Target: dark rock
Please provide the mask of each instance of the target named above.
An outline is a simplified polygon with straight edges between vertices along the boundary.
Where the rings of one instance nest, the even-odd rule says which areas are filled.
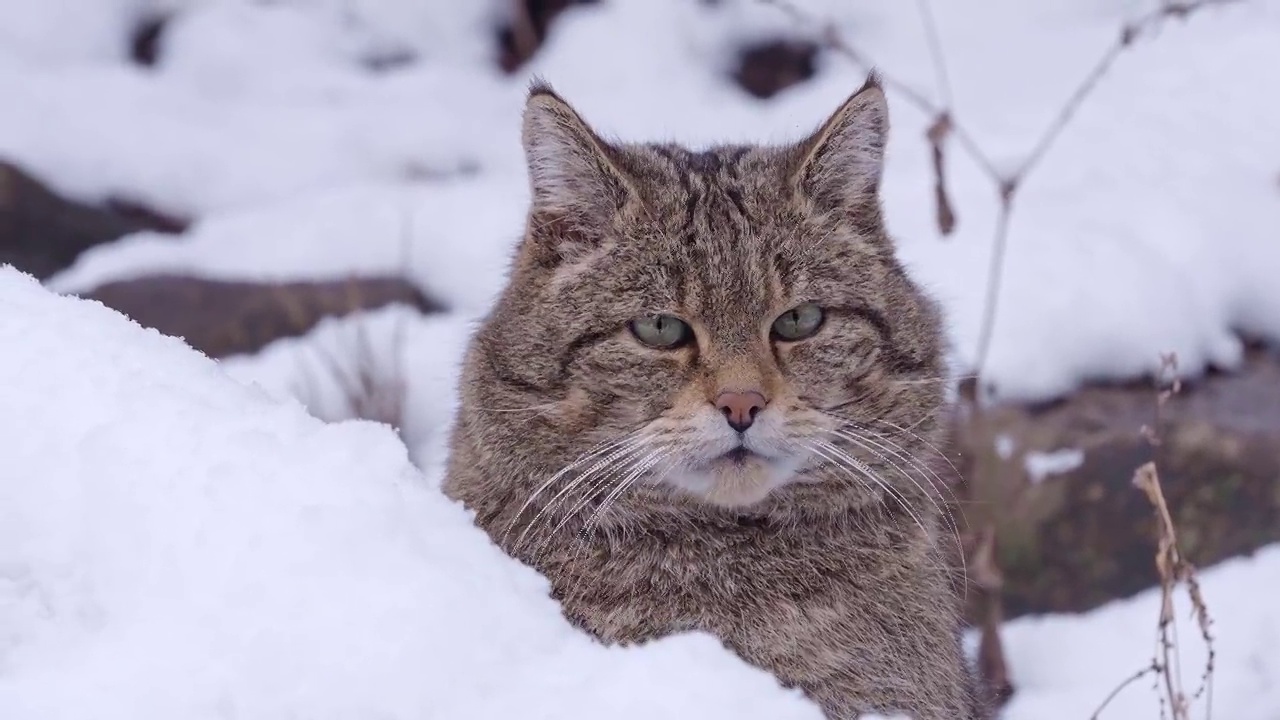
[[[325,317],[338,317],[362,310],[370,310],[394,303],[404,303],[426,313],[443,310],[442,306],[424,296],[416,286],[398,277],[365,277],[331,281],[275,283],[215,280],[189,276],[159,275],[107,283],[80,296],[99,301],[144,325],[171,336],[182,337],[190,346],[214,358],[257,351],[276,339],[304,335]]]
[[[134,26],[129,39],[129,55],[134,64],[144,67],[154,67],[162,60],[164,35],[173,15],[166,13],[156,13],[144,17]],[[385,46],[369,48],[359,59],[361,66],[373,73],[385,73],[409,66],[417,61],[417,54],[405,47]]]
[[[414,65],[418,60],[417,54],[408,48],[400,47],[380,47],[369,50],[360,58],[361,66],[373,73],[387,73]]]
[[[1136,468],[1154,459],[1185,556],[1202,568],[1280,540],[1280,361],[1274,353],[1254,349],[1239,372],[1212,375],[1186,387],[1166,402],[1156,422],[1154,389],[1140,385],[1086,388],[1063,401],[1039,408],[1002,405],[956,420],[954,438],[967,488],[962,507],[970,529],[995,526],[1006,616],[1031,613],[1085,611],[1111,600],[1127,597],[1155,585],[1156,524],[1148,498],[1131,484]],[[1024,465],[1026,454],[1076,448],[1084,452],[1080,466],[1033,483]],[[1157,429],[1158,446],[1149,442],[1143,426]],[[999,442],[1012,452],[1006,459],[996,449]]]
[[[190,224],[186,221],[125,199],[119,198],[108,198],[105,204],[105,208],[116,215],[143,228],[158,232],[169,234],[182,234]]]
[[[120,202],[103,208],[78,203],[61,197],[14,165],[0,162],[0,264],[9,264],[42,280],[70,265],[80,253],[89,248],[140,231],[181,232],[184,222]]]
[[[130,58],[136,64],[146,67],[151,67],[157,64],[160,58],[162,37],[168,21],[168,16],[161,14],[144,17],[134,28],[130,40]]]
[[[814,43],[803,41],[775,40],[751,46],[742,51],[734,78],[741,87],[756,98],[767,99],[781,91],[810,79],[815,73],[818,48]]]
[[[571,6],[593,4],[600,0],[514,0],[510,3],[511,9],[510,18],[506,24],[498,28],[497,38],[500,68],[509,73],[519,68],[535,54],[545,39],[552,22],[559,14]]]

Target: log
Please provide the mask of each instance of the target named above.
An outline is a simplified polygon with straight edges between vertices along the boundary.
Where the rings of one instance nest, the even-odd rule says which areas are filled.
[[[1034,613],[1086,611],[1111,600],[1128,597],[1159,583],[1155,568],[1156,524],[1147,498],[1131,484],[1135,469],[1149,460],[1155,460],[1186,558],[1202,568],[1280,540],[1280,355],[1254,347],[1239,372],[1210,375],[1185,387],[1166,402],[1156,423],[1156,392],[1151,385],[1088,387],[1051,406],[1031,407],[1006,404],[954,416],[952,437],[965,487],[961,508],[971,535],[987,525],[995,527],[1005,618]],[[1025,465],[1028,454],[1075,448],[1084,453],[1079,466],[1036,481]],[[1143,426],[1157,430],[1158,446],[1149,442]]]
[[[177,234],[184,229],[186,223],[121,199],[109,200],[103,208],[64,198],[15,165],[0,161],[0,265],[9,264],[42,280],[69,266],[79,254],[91,247],[143,230]]]
[[[142,325],[185,340],[189,345],[213,358],[256,352],[274,340],[304,335],[325,317],[340,317],[354,312],[375,309],[394,303],[404,303],[423,313],[439,312],[444,307],[424,295],[415,285],[399,277],[359,277],[328,281],[274,283],[209,279],[187,275],[153,275],[107,283],[80,296],[98,301],[126,315]]]

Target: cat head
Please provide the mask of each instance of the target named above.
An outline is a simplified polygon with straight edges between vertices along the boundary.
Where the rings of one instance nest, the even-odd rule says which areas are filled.
[[[570,105],[545,84],[534,84],[527,101],[522,132],[532,188],[528,223],[507,287],[473,343],[471,363],[479,369],[463,395],[513,458],[528,458],[530,468],[575,468],[567,477],[594,473],[610,490],[628,486],[731,509],[758,506],[769,498],[804,497],[816,502],[867,502],[905,480],[886,469],[910,463],[942,400],[941,330],[933,304],[905,275],[883,226],[878,196],[888,124],[885,94],[873,76],[808,137],[784,146],[719,146],[697,152],[676,145],[612,143],[596,133]]]

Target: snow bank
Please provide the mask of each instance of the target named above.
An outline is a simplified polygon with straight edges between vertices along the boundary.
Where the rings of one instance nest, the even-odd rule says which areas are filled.
[[[442,397],[454,384],[460,355],[448,342],[467,323],[449,318],[420,319],[404,308],[390,308],[326,322],[304,337],[278,341],[256,356],[224,360],[221,364],[233,377],[258,384],[277,397],[298,397],[321,416],[339,418],[351,416],[342,380],[365,366],[384,381],[403,380],[402,395],[408,399],[402,434],[416,460],[426,465],[429,484],[437,481],[444,437],[438,431],[452,415],[453,405],[442,406]],[[1115,686],[1150,662],[1160,608],[1159,591],[1152,590],[1082,615],[1027,617],[1007,624],[1001,632],[1017,693],[1001,720],[1081,720],[1089,717]],[[1267,547],[1251,558],[1231,560],[1204,572],[1201,581],[1214,623],[1217,670],[1214,677],[1213,716],[1242,720],[1276,720],[1280,702],[1280,611],[1265,588],[1280,586],[1280,547]],[[1161,717],[1158,695],[1149,679],[1132,685],[1109,705],[1101,720],[1155,720]],[[1182,594],[1176,601],[1183,681],[1190,692],[1198,685],[1205,652]],[[1064,449],[1028,455],[1027,471],[1040,480],[1071,469],[1080,461],[1080,450]],[[1208,705],[1202,697],[1194,705],[1197,718]],[[305,386],[296,385],[298,374],[310,379]],[[970,634],[970,650],[976,650],[977,635]],[[434,372],[404,370],[431,367]]]
[[[345,412],[322,351],[347,370],[358,362],[361,332],[375,348],[399,347],[398,356],[373,358],[375,373],[425,362],[435,372],[407,374],[408,435],[438,451],[451,408],[459,346],[449,344],[465,320],[418,317],[396,307],[322,324],[304,338],[279,341],[258,356],[215,363],[92,302],[55,296],[10,269],[0,275],[0,374],[14,379],[0,404],[0,436],[7,438],[0,490],[0,718],[99,718],[541,718],[815,718],[817,711],[699,634],[672,638],[637,649],[608,649],[592,643],[562,621],[542,579],[493,547],[460,508],[438,495],[439,467],[420,476],[388,427],[365,422],[321,423],[290,399],[296,363],[308,364],[316,382],[307,401],[338,418]],[[1079,720],[1151,656],[1160,597],[1153,590],[1084,615],[1025,618],[1005,625],[1003,636],[1017,694],[1002,716],[1003,720]],[[1206,571],[1201,579],[1216,634],[1215,717],[1272,720],[1280,703],[1280,612],[1265,589],[1280,585],[1280,545]],[[1159,700],[1150,683],[1141,681],[1119,696],[1102,718],[1159,718]],[[1194,688],[1204,653],[1181,598],[1177,604],[1184,680]]]
[[[415,308],[394,306],[322,321],[304,337],[279,339],[255,355],[224,358],[218,364],[233,378],[262,388],[275,399],[300,401],[312,415],[330,421],[369,418],[382,420],[396,426],[415,466],[427,469],[426,482],[434,488],[447,458],[447,433],[456,408],[456,385],[464,348],[456,339],[471,332],[474,320],[440,315],[422,317]]]
[[[7,720],[225,718],[655,718],[820,718],[815,708],[739,661],[707,636],[687,635],[628,650],[599,647],[562,620],[542,578],[504,555],[409,464],[403,447],[387,427],[363,421],[325,425],[298,406],[232,380],[213,362],[94,303],[54,295],[9,268],[0,273],[0,375],[10,379],[0,403],[0,433],[6,448],[0,470],[0,716]]]
[[[1156,624],[1161,609],[1158,590],[1149,591],[1126,601],[1116,602],[1080,616],[1027,617],[1005,624],[1001,636],[1016,692],[1001,720],[1080,720],[1091,717],[1112,689],[1151,662],[1157,646]],[[1202,573],[1202,588],[1213,623],[1215,658],[1212,692],[1193,701],[1190,716],[1245,720],[1275,720],[1280,714],[1280,611],[1271,590],[1280,586],[1280,546],[1269,546],[1252,557],[1230,560]],[[1176,634],[1183,685],[1190,694],[1200,687],[1206,652],[1181,589],[1174,605],[1178,628]],[[1103,720],[1155,720],[1168,715],[1161,705],[1153,676],[1128,686],[1099,717]]]
[[[468,314],[483,312],[502,285],[514,242],[518,239],[526,210],[519,202],[502,203],[478,213],[474,204],[477,195],[524,198],[527,194],[526,182],[479,177],[446,185],[373,183],[345,186],[231,212],[219,213],[197,223],[181,240],[157,233],[141,233],[88,250],[77,264],[47,281],[51,288],[68,293],[91,288],[111,279],[134,274],[142,257],[148,270],[197,274],[207,277],[280,281],[304,277],[345,277],[352,274],[404,275],[419,284],[429,296],[444,299],[453,311]],[[450,341],[460,345],[463,336]]]

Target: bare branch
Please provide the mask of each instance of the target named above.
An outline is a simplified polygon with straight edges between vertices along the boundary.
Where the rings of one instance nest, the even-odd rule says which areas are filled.
[[[1086,76],[1069,95],[1013,174],[1000,173],[991,157],[956,118],[950,86],[929,0],[917,0],[938,77],[939,88],[944,100],[939,104],[917,89],[877,67],[882,83],[934,119],[927,136],[932,152],[937,223],[941,235],[950,235],[958,221],[945,184],[945,141],[952,137],[980,167],[998,190],[1001,206],[994,233],[990,268],[974,365],[979,377],[983,374],[990,347],[999,295],[1010,221],[1018,190],[1055,144],[1070,121],[1096,89],[1122,53],[1139,39],[1151,34],[1171,19],[1185,19],[1206,8],[1236,3],[1241,0],[1167,0],[1150,13],[1123,26],[1114,44],[1108,47]],[[876,67],[871,58],[853,45],[830,22],[820,23],[788,0],[757,0],[778,9],[795,23],[821,26],[820,45],[868,71]]]
[[[1056,141],[1065,127],[1101,82],[1121,54],[1138,40],[1153,32],[1170,19],[1185,19],[1197,12],[1210,7],[1236,3],[1241,0],[1198,0],[1194,2],[1165,2],[1161,7],[1122,27],[1116,42],[1105,51],[1090,71],[1068,97],[1014,175],[1018,179],[1025,178],[1040,161]]]
[[[1152,674],[1159,674],[1160,668],[1155,662],[1141,669],[1130,676],[1116,686],[1090,716],[1090,720],[1099,720],[1102,713],[1119,694],[1129,686],[1141,679]]]
[[[934,63],[939,92],[942,98],[942,103],[946,108],[954,109],[954,100],[947,70],[946,62],[932,9],[931,0],[917,0],[918,8],[925,31],[931,57]]]
[[[974,364],[974,373],[979,378],[983,378],[993,338],[1007,245],[1013,209],[1013,201],[1017,186],[1011,182],[1000,188],[1000,206],[987,274],[985,295]]]

